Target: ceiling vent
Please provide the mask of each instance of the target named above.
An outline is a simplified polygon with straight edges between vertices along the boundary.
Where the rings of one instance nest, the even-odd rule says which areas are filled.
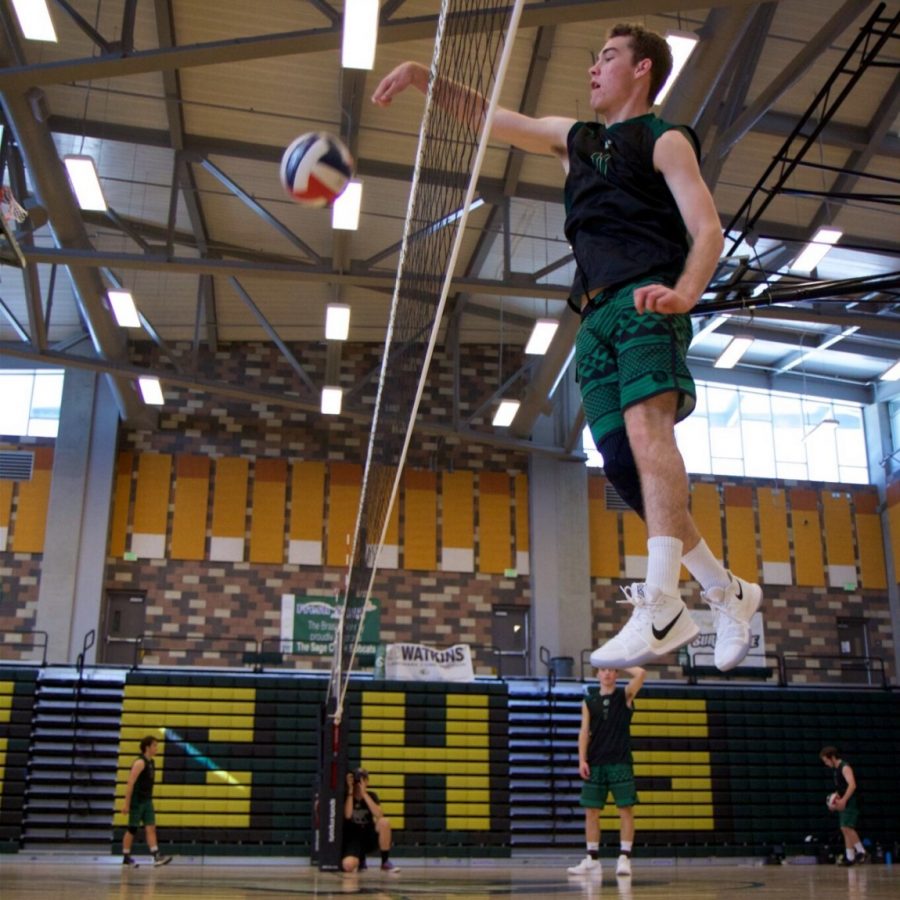
[[[25,481],[30,481],[32,477],[34,458],[34,453],[30,451],[0,451],[0,480]]]

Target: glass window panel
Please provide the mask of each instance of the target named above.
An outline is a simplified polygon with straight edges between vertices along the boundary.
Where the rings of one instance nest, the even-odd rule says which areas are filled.
[[[805,464],[799,464],[780,461],[776,463],[777,467],[776,477],[785,479],[800,480],[807,480],[807,470]]]
[[[852,407],[844,405],[835,405],[835,415],[839,423],[836,434],[838,458],[841,466],[862,467],[867,467],[867,452],[862,409],[858,407]]]
[[[835,435],[835,430],[826,428],[820,428],[809,434],[805,443],[807,451],[809,479],[815,481],[839,481],[839,471]]]
[[[740,459],[743,455],[743,446],[739,427],[714,427],[711,422],[709,431],[711,451],[713,457]]]
[[[57,437],[59,423],[59,419],[33,418],[29,421],[27,435],[35,437]]]
[[[870,483],[868,468],[840,465],[840,481],[848,483],[866,484]]]
[[[753,477],[771,477],[775,472],[774,432],[771,421],[756,421],[743,419],[742,426],[743,445],[751,450],[744,457],[745,475]]]
[[[772,416],[770,397],[766,394],[758,391],[740,390],[740,411],[742,419],[745,421],[750,418],[760,421],[770,421]]]
[[[28,434],[28,425],[34,377],[32,372],[7,371],[0,373],[0,394],[3,398],[3,402],[0,406],[0,434],[15,436],[22,436]]]
[[[585,426],[582,433],[582,448],[587,458],[586,463],[587,467],[593,467],[602,468],[603,464],[603,457],[596,448],[590,430],[589,426]]]
[[[713,455],[712,462],[712,474],[744,476],[744,468],[743,461],[739,459],[718,458]]]
[[[49,419],[58,420],[59,418],[64,376],[62,372],[40,372],[35,375],[34,382],[34,388],[31,406],[31,418],[38,419]]]
[[[705,417],[693,414],[675,427],[676,441],[684,459],[687,472],[707,474],[711,472],[708,422]]]

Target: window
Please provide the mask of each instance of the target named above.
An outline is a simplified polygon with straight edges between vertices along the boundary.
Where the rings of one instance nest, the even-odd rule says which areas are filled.
[[[697,382],[697,406],[690,416],[676,426],[676,439],[689,473],[870,484],[868,469],[862,406],[763,390]],[[582,439],[588,466],[602,466],[602,457],[595,449],[587,427]]]
[[[12,436],[34,436],[53,437],[57,435],[64,376],[63,370],[35,370],[15,369],[11,370],[0,370],[0,395],[4,398],[0,410],[0,434]]]

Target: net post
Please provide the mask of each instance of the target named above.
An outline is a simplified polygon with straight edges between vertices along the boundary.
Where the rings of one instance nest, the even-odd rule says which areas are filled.
[[[346,789],[347,755],[346,737],[347,733],[347,715],[337,716],[338,698],[332,697],[320,706],[319,731],[319,757],[318,782],[314,800],[314,839],[311,860],[322,871],[341,871],[344,806]]]

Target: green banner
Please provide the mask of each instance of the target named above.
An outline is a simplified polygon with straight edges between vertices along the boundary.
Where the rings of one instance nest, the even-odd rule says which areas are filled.
[[[292,604],[292,609],[282,610],[290,615],[283,615],[282,638],[294,641],[293,653],[331,655],[340,615],[340,602],[332,598],[285,595],[282,603]],[[372,598],[368,603],[357,653],[363,656],[374,655],[379,642],[381,605],[379,600]],[[285,625],[289,625],[291,633],[285,633]]]

